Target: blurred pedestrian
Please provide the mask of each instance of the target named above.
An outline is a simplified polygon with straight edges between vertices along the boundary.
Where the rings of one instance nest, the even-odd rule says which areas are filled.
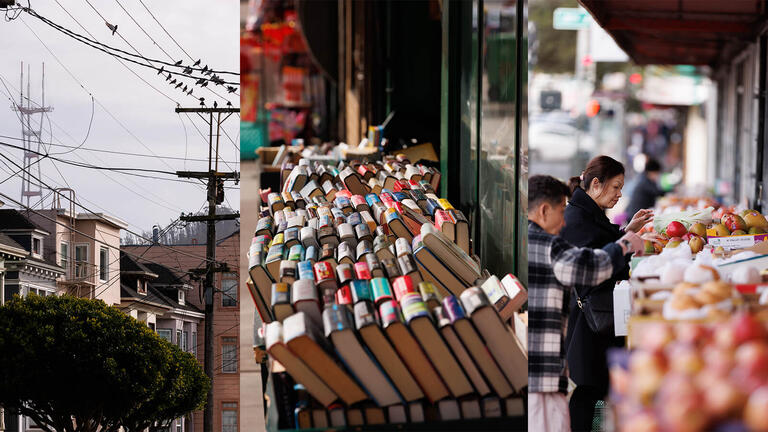
[[[640,175],[632,193],[630,201],[626,209],[627,215],[632,215],[642,209],[652,209],[655,205],[657,198],[664,195],[664,192],[659,185],[661,173],[661,166],[659,162],[653,158],[649,158],[646,162],[644,170]]]

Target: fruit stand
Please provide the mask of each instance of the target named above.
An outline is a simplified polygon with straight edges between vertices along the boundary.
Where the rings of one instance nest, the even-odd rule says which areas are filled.
[[[656,210],[655,221],[643,229],[645,240],[645,255],[634,258],[631,279],[619,285],[614,293],[617,330],[625,327],[629,350],[619,350],[609,353],[611,383],[610,404],[619,431],[731,431],[768,430],[768,283],[764,283],[768,268],[768,244],[765,240],[768,223],[763,215],[752,209],[714,208],[708,200],[691,200]]]

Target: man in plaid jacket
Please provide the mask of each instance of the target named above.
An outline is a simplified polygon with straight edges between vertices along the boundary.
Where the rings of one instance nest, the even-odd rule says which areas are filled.
[[[615,243],[610,244],[601,249],[577,248],[557,236],[565,224],[564,219],[566,199],[571,193],[565,184],[550,176],[536,175],[529,178],[528,277],[529,282],[528,301],[529,325],[528,341],[529,359],[529,430],[544,431],[570,431],[569,409],[566,398],[568,382],[565,341],[570,290],[595,286],[606,280],[626,265],[624,255],[643,250],[643,240],[631,231]]]

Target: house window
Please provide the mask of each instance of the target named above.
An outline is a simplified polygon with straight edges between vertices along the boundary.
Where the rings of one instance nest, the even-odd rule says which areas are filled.
[[[182,343],[181,344],[182,338],[182,330],[177,330],[176,333],[176,342],[177,346],[181,347]]]
[[[38,258],[42,256],[42,239],[38,237],[33,237],[32,242],[32,255],[38,257]]]
[[[237,306],[237,286],[238,282],[236,273],[224,273],[222,284],[222,307],[230,307]]]
[[[87,267],[88,261],[88,244],[79,244],[75,246],[75,276],[78,278],[86,278],[88,275],[88,271]]]
[[[147,291],[147,288],[146,281],[140,280],[142,279],[137,279],[137,286],[136,290],[138,294],[145,295],[146,295]]]
[[[157,329],[157,334],[162,338],[172,343],[172,330],[168,329]]]
[[[59,262],[61,267],[63,267],[68,273],[69,253],[69,244],[66,242],[61,242],[60,245],[60,258]]]
[[[233,337],[224,337],[222,340],[222,372],[227,373],[237,373],[237,338]]]
[[[147,324],[149,328],[153,331],[155,331],[156,325],[155,327],[155,323],[149,323]]]
[[[197,332],[192,332],[192,352],[196,357],[197,353]]]
[[[222,403],[222,432],[237,432],[237,402],[230,402],[228,403]]]
[[[188,332],[186,331],[182,331],[182,343],[181,345],[182,351],[187,352],[188,352]]]
[[[109,252],[107,247],[101,247],[99,253],[99,278],[101,281],[105,281],[109,279]]]
[[[185,293],[182,289],[178,290],[178,302],[180,305],[184,305],[185,303]]]
[[[176,432],[183,432],[183,418],[180,418],[176,420]]]

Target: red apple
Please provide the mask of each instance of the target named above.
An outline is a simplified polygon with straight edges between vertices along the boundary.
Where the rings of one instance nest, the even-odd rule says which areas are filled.
[[[764,378],[768,377],[768,345],[761,341],[752,341],[743,344],[738,347],[736,351],[735,356],[737,367],[747,375],[759,378]]]
[[[710,330],[706,327],[696,323],[682,322],[675,326],[675,334],[676,340],[683,343],[697,346],[704,342],[707,342],[711,336]]]
[[[733,232],[738,230],[745,231],[748,229],[746,223],[742,217],[732,213],[725,213],[721,218],[721,223],[727,227],[729,231]]]
[[[768,431],[768,387],[764,386],[759,388],[750,395],[744,413],[744,421],[751,431]]]
[[[667,225],[666,231],[667,235],[671,237],[683,237],[687,232],[685,226],[681,223],[677,221],[674,221]]]
[[[710,345],[705,347],[704,348],[702,353],[705,364],[705,372],[709,372],[716,375],[723,376],[727,376],[733,368],[735,363],[733,350],[730,348],[721,348],[715,345]]]
[[[719,379],[706,388],[702,389],[707,410],[713,417],[720,419],[739,414],[744,405],[746,398],[745,394],[733,383],[725,379]]]
[[[668,357],[671,371],[689,375],[694,375],[703,369],[704,365],[704,360],[698,351],[692,346],[678,343],[670,347],[668,351]]]
[[[745,312],[741,313],[731,320],[731,325],[733,329],[736,344],[740,345],[748,341],[757,340],[764,340],[766,337],[766,330],[762,323],[757,320],[751,315]]]

